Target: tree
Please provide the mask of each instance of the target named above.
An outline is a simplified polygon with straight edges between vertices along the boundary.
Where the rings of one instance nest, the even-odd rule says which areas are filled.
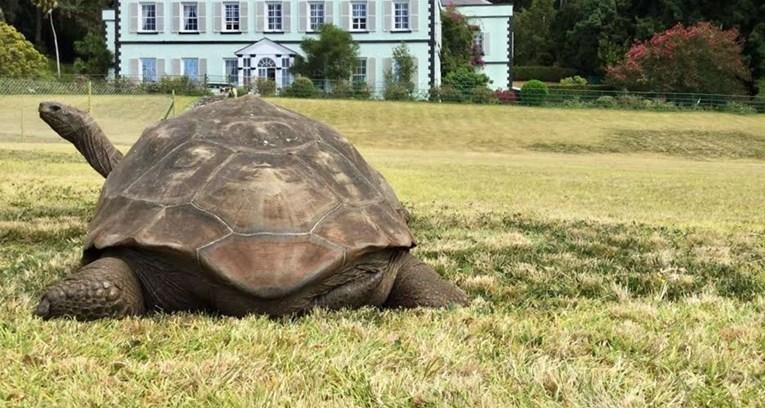
[[[654,35],[650,40],[636,43],[626,54],[624,59],[621,63],[608,67],[607,78],[613,84],[630,89],[647,89],[668,92],[684,92],[718,94],[745,93],[745,83],[751,81],[751,75],[742,56],[742,47],[737,29],[723,30],[705,21],[689,27],[679,24],[668,30]]]
[[[87,34],[83,40],[74,42],[74,47],[76,52],[79,56],[74,62],[75,71],[81,74],[100,76],[105,76],[113,63],[113,56],[106,46],[104,37],[98,34],[92,32]]]
[[[33,45],[20,33],[13,27],[3,22],[0,22],[0,77],[21,78],[37,77],[44,76],[47,68],[46,58],[35,49]]]
[[[455,7],[449,6],[441,13],[442,27],[442,42],[440,54],[441,60],[441,76],[446,77],[449,72],[455,71],[461,67],[472,65],[473,57],[473,31],[464,16],[457,11]]]
[[[58,4],[57,0],[32,0],[36,7],[40,9],[43,13],[48,15],[50,23],[50,26],[54,40],[54,45],[56,58],[57,68],[57,76],[61,77],[60,55],[59,51],[57,34],[55,28],[53,17],[53,12]]]
[[[514,19],[515,43],[515,65],[552,65],[554,61],[554,43],[552,39],[551,27],[557,14],[553,4],[554,0],[535,0],[528,8],[518,13]]]
[[[406,44],[402,43],[393,50],[392,57],[394,66],[392,70],[388,69],[384,74],[385,83],[384,98],[388,100],[398,100],[409,99],[412,95],[415,89],[414,77],[415,71],[415,60]]]
[[[349,33],[331,24],[326,24],[321,27],[318,39],[306,38],[300,43],[306,57],[298,56],[291,72],[313,79],[334,80],[346,80],[350,78],[358,63],[358,45],[354,43]]]

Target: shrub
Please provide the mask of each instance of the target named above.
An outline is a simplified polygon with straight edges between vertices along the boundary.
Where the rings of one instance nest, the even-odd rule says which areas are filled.
[[[47,76],[47,61],[45,57],[34,48],[33,44],[26,40],[27,39],[12,26],[0,21],[0,77],[17,78],[37,78]]]
[[[385,100],[392,100],[396,101],[409,100],[411,97],[409,89],[407,88],[405,84],[395,81],[386,81],[384,92],[383,96]]]
[[[688,28],[680,24],[666,31],[656,34],[648,41],[636,43],[626,54],[623,62],[607,67],[607,80],[614,85],[631,90],[649,89],[653,91],[687,93],[730,94],[745,93],[744,83],[750,79],[750,72],[742,56],[742,47],[737,29],[724,31],[709,23],[702,22]]]
[[[355,99],[370,99],[372,95],[372,91],[366,82],[354,82],[352,85],[352,89],[353,95],[351,96]]]
[[[560,85],[567,87],[583,87],[587,85],[588,81],[584,78],[577,75],[572,77],[567,77],[560,80]]]
[[[515,66],[513,69],[513,76],[515,81],[527,81],[535,79],[547,82],[559,83],[563,78],[570,77],[576,74],[576,70],[566,68],[551,66]]]
[[[258,77],[255,83],[255,88],[258,94],[265,97],[269,96],[273,96],[276,92],[276,85],[275,81],[266,78]]]
[[[354,92],[353,88],[348,80],[337,80],[333,85],[329,94],[330,97],[335,98],[351,98]]]
[[[443,79],[443,85],[448,86],[455,90],[458,94],[457,101],[464,101],[469,100],[474,89],[483,87],[487,87],[490,82],[489,78],[485,74],[481,73],[470,67],[462,67],[450,73]]]
[[[722,106],[721,110],[725,112],[740,114],[748,114],[757,113],[757,110],[753,107],[742,103],[736,102],[731,101]]]
[[[591,104],[587,102],[582,100],[579,96],[575,96],[564,100],[563,101],[562,103],[564,107],[575,108],[582,108],[589,107],[592,105]]]
[[[499,100],[495,94],[495,92],[487,87],[477,87],[473,89],[471,93],[471,97],[470,102],[478,104],[498,104]]]
[[[168,94],[174,92],[179,95],[198,96],[210,95],[210,91],[201,83],[197,81],[193,81],[184,75],[179,77],[162,77],[158,84],[154,83],[148,83],[144,85],[147,90],[155,91],[159,93]]]
[[[615,97],[619,107],[629,109],[639,109],[644,106],[643,102],[643,98],[634,95],[626,94]]]
[[[283,90],[285,96],[301,98],[308,98],[315,97],[317,93],[316,89],[312,81],[308,78],[298,75],[295,79],[291,85]]]
[[[754,98],[755,105],[758,111],[758,112],[765,113],[765,79],[763,79],[758,82],[758,87],[759,91],[758,95]]]
[[[517,100],[515,92],[511,90],[503,90],[499,89],[495,91],[495,96],[500,104],[514,104]]]
[[[549,95],[549,90],[546,84],[537,80],[531,80],[524,84],[521,90],[521,101],[524,105],[535,106],[542,105]]]
[[[595,105],[599,107],[606,108],[613,108],[617,106],[618,105],[617,101],[614,97],[610,96],[601,96],[595,100]]]

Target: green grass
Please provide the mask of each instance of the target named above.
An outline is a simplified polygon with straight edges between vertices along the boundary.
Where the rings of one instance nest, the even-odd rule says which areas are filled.
[[[349,136],[376,168],[380,169],[415,216],[411,226],[420,243],[416,252],[475,299],[468,308],[445,310],[316,312],[300,319],[275,321],[256,316],[240,319],[184,314],[88,323],[39,321],[29,314],[42,288],[76,268],[83,237],[102,182],[70,145],[50,142],[44,129],[23,141],[11,134],[0,143],[0,344],[0,405],[141,406],[151,405],[290,406],[759,406],[765,398],[765,250],[765,168],[760,141],[765,131],[765,117],[702,113],[657,113],[329,101],[275,100],[331,124]],[[97,118],[127,145],[157,116],[167,99],[109,97],[95,104]],[[13,118],[12,104],[0,97],[0,118]],[[23,106],[35,107],[32,97]],[[122,107],[113,114],[106,107]]]

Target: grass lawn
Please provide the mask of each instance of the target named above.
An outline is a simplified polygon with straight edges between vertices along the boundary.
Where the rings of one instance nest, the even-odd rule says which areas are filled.
[[[10,127],[0,130],[0,352],[0,405],[83,406],[211,405],[232,406],[758,406],[765,397],[765,116],[706,113],[671,113],[277,99],[273,101],[333,125],[352,140],[372,164],[386,176],[415,217],[412,226],[420,244],[415,251],[474,298],[470,307],[448,310],[318,312],[295,320],[272,320],[255,316],[242,319],[182,314],[89,323],[36,320],[30,312],[43,288],[76,268],[85,230],[103,181],[68,144],[58,142],[34,113],[40,97],[0,97],[0,121],[18,124],[20,108],[25,110],[25,139]],[[127,149],[144,127],[165,114],[167,97],[94,97],[94,114],[108,135]],[[84,98],[48,97],[84,106]]]

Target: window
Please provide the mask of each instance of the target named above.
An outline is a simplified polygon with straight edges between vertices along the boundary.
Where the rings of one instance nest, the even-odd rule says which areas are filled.
[[[367,79],[367,62],[366,58],[360,58],[354,71],[352,75],[352,84],[362,83],[366,83]]]
[[[157,82],[156,58],[144,58],[140,60],[141,64],[141,77],[143,82]]]
[[[236,84],[238,81],[238,72],[237,59],[224,59],[225,67],[226,80],[228,84]]]
[[[484,45],[483,40],[483,33],[480,31],[474,31],[473,34],[473,46],[475,50],[480,50],[481,54],[481,55],[485,55]]]
[[[198,32],[198,12],[196,3],[189,4],[183,4],[183,14],[182,16],[183,20],[182,31],[187,32]]]
[[[367,30],[367,3],[352,3],[351,28],[356,31],[362,31]]]
[[[156,4],[141,4],[141,31],[152,32],[157,30]]]
[[[289,71],[290,65],[291,67],[291,62],[289,57],[286,57],[282,58],[282,70],[281,68],[282,76],[282,87],[287,87],[291,84],[291,79]]]
[[[233,31],[235,32],[240,30],[240,9],[239,3],[224,3],[224,31]]]
[[[190,80],[195,81],[199,79],[199,60],[196,58],[182,58],[183,68],[183,75],[189,78]]]
[[[258,63],[258,77],[267,79],[272,81],[276,81],[276,63],[270,58],[266,57],[261,59]]]
[[[309,31],[319,31],[322,24],[324,24],[324,3],[309,3]]]
[[[267,31],[282,31],[282,3],[267,3]]]
[[[409,2],[396,1],[394,4],[394,30],[409,30]]]

